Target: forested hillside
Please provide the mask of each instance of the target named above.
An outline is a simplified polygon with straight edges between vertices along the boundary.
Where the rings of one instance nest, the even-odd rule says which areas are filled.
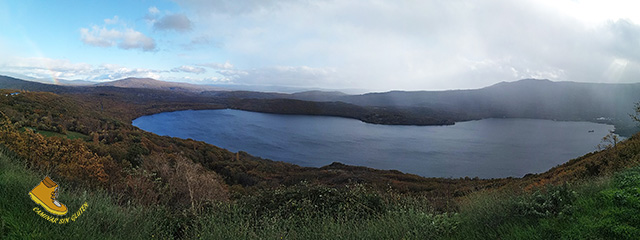
[[[223,108],[229,104],[250,103],[254,100],[230,100],[216,102],[207,97],[147,89],[128,89],[112,87],[75,88],[71,90],[51,87],[57,93],[6,89],[0,93],[0,142],[4,149],[0,182],[3,187],[3,209],[16,200],[28,210],[30,201],[24,194],[38,182],[29,181],[45,175],[51,176],[63,186],[70,202],[79,197],[95,205],[105,205],[109,210],[89,209],[85,220],[94,222],[98,219],[137,219],[144,227],[140,232],[118,225],[90,231],[95,237],[132,235],[186,238],[232,236],[239,238],[292,236],[296,238],[360,234],[396,238],[455,237],[457,227],[466,226],[465,234],[475,234],[479,231],[495,231],[485,236],[510,236],[498,229],[510,216],[492,215],[479,209],[507,208],[515,214],[525,214],[530,221],[557,217],[571,202],[553,206],[551,210],[535,205],[556,200],[555,195],[546,194],[548,186],[607,180],[618,171],[638,165],[640,158],[640,143],[637,136],[607,147],[604,151],[588,154],[540,174],[532,174],[519,178],[493,179],[463,178],[459,179],[427,178],[395,171],[379,170],[336,163],[320,168],[304,167],[255,157],[243,152],[234,153],[202,142],[159,136],[133,127],[130,122],[140,115],[180,109]],[[17,210],[2,210],[0,236],[24,237],[30,235],[21,227],[43,221],[36,215],[25,214]],[[15,87],[49,87],[15,81]],[[477,224],[488,221],[483,216],[499,222],[484,228]],[[74,233],[86,234],[88,228],[71,227]],[[496,196],[489,205],[481,205],[485,196]],[[42,236],[48,236],[45,229],[33,228]],[[308,110],[307,102],[300,101],[300,109]],[[540,211],[551,211],[541,218],[535,213]],[[539,193],[542,202],[529,197]],[[630,221],[615,215],[613,221]],[[315,226],[321,225],[326,231],[318,232]],[[558,194],[574,194],[560,189]],[[635,229],[634,222],[624,222]]]

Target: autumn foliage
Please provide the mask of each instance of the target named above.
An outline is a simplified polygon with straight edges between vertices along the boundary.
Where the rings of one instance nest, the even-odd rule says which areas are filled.
[[[54,137],[55,138],[47,138],[30,130],[22,132],[18,131],[12,124],[10,120],[5,116],[0,127],[0,142],[24,159],[30,167],[51,175],[61,177],[68,181],[80,184],[97,185],[102,185],[108,182],[109,178],[105,170],[105,165],[109,165],[113,160],[109,157],[101,157],[92,152],[85,146],[81,140],[72,140]]]

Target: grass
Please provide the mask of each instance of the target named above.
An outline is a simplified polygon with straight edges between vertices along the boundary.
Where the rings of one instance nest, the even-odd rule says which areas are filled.
[[[566,185],[546,188],[534,193],[519,196],[506,194],[492,193],[481,193],[472,197],[469,202],[462,210],[460,216],[460,228],[453,234],[451,239],[637,239],[640,234],[640,166],[619,172],[612,177],[592,179],[577,185],[571,186]]]
[[[74,222],[62,225],[50,223],[31,210],[36,206],[26,194],[43,179],[44,175],[25,168],[20,160],[4,149],[0,150],[0,239],[124,239],[176,238],[193,239],[636,239],[640,234],[640,167],[628,169],[609,177],[587,180],[580,184],[547,187],[533,193],[519,194],[508,192],[482,192],[467,197],[457,213],[435,213],[429,210],[429,202],[419,199],[395,201],[356,185],[350,188],[338,189],[304,184],[243,197],[235,201],[214,203],[198,211],[169,209],[161,206],[145,206],[137,204],[116,204],[115,197],[100,190],[64,189],[65,183],[60,181],[59,200],[69,208],[69,214],[74,213],[86,201],[90,207]]]
[[[330,216],[325,216],[305,218],[292,218],[264,217],[256,219],[247,218],[245,214],[239,214],[237,209],[228,213],[211,215],[202,220],[203,225],[199,230],[199,236],[205,239],[328,239],[433,239],[449,234],[455,224],[452,220],[452,215],[446,214],[441,215],[433,214],[427,214],[417,211],[393,211],[376,217],[361,219],[351,219],[345,218],[337,219]]]
[[[43,130],[38,130],[34,128],[28,127],[23,127],[18,130],[23,131],[25,131],[27,128],[46,137],[58,137],[72,139],[78,139],[87,140],[88,136],[79,132],[69,131],[68,130],[66,134],[63,134],[55,132]]]
[[[91,192],[76,190],[66,190],[63,183],[58,182],[60,186],[59,201],[66,205],[69,210],[67,217],[76,212],[85,201],[89,206],[86,210],[76,221],[65,224],[54,224],[38,216],[32,209],[37,206],[26,194],[43,179],[44,175],[37,174],[24,168],[16,158],[6,151],[1,151],[0,156],[0,207],[0,239],[99,239],[150,238],[151,236],[170,237],[171,235],[163,225],[164,211],[160,208],[144,208],[137,206],[117,206],[108,195],[100,191]]]

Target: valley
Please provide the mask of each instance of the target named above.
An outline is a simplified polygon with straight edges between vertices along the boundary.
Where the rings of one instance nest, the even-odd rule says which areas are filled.
[[[151,232],[170,237],[192,236],[194,224],[180,225],[179,221],[196,221],[204,225],[210,224],[201,221],[218,221],[202,216],[230,217],[239,215],[241,219],[299,219],[295,221],[329,221],[316,224],[350,226],[351,221],[334,220],[343,213],[351,217],[360,216],[376,225],[379,217],[391,219],[410,217],[401,209],[411,209],[419,214],[397,227],[413,229],[423,222],[421,216],[427,214],[451,222],[440,226],[446,231],[437,233],[438,237],[451,236],[450,229],[467,220],[457,218],[457,213],[478,217],[485,216],[465,209],[483,200],[478,197],[491,192],[502,192],[525,197],[534,192],[552,186],[577,183],[601,178],[605,179],[619,171],[636,165],[640,151],[637,138],[632,137],[622,142],[605,146],[604,150],[587,154],[541,172],[515,177],[483,179],[472,177],[448,178],[424,177],[395,170],[381,170],[336,162],[320,167],[306,167],[257,157],[242,151],[233,152],[200,141],[162,136],[147,132],[131,125],[132,120],[145,115],[191,109],[226,109],[257,101],[256,112],[281,112],[289,114],[302,114],[287,108],[287,103],[303,103],[296,106],[348,106],[342,111],[350,111],[351,107],[377,110],[398,108],[362,106],[336,102],[315,102],[288,99],[280,100],[278,109],[268,109],[268,105],[258,105],[263,99],[251,99],[204,96],[198,94],[152,89],[141,89],[100,86],[92,87],[75,87],[40,84],[2,76],[0,107],[3,117],[0,138],[5,156],[11,157],[2,160],[3,168],[35,175],[45,172],[74,191],[89,191],[93,194],[90,201],[107,201],[114,206],[129,206],[147,210],[149,206],[162,206],[163,216],[171,217],[171,228],[160,231],[152,227],[141,232],[146,235]],[[287,210],[291,202],[314,203],[318,193],[332,198],[335,206],[352,206],[348,208],[319,210],[315,208],[321,201],[299,208],[306,213],[300,216],[294,211]],[[199,179],[218,190],[212,192],[204,188],[184,188],[189,179]],[[24,237],[13,227],[2,227],[0,233]],[[321,108],[312,108],[306,115],[330,115]],[[3,179],[12,179],[20,176],[2,172]],[[23,213],[12,212],[3,215],[3,220]],[[289,221],[277,220],[277,226],[289,226]],[[76,230],[101,237],[108,230],[93,233]],[[256,226],[277,227],[263,221]],[[109,214],[122,215],[121,210],[110,210]],[[194,198],[184,198],[186,190],[190,191]],[[379,228],[362,228],[363,234]],[[496,220],[504,219],[498,216],[486,216]],[[226,205],[239,211],[218,207]],[[9,186],[6,191],[20,191]],[[83,135],[87,138],[71,139]],[[321,215],[308,215],[314,211]]]

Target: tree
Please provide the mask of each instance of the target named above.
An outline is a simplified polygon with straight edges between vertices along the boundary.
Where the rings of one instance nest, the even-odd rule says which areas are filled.
[[[616,134],[615,134],[613,130],[610,130],[608,134],[602,138],[601,143],[602,144],[598,144],[597,148],[601,150],[604,149],[609,149],[616,146],[618,142],[620,142],[619,136]]]
[[[634,114],[629,114],[632,119],[637,123],[640,124],[640,102],[636,102],[634,106]]]

